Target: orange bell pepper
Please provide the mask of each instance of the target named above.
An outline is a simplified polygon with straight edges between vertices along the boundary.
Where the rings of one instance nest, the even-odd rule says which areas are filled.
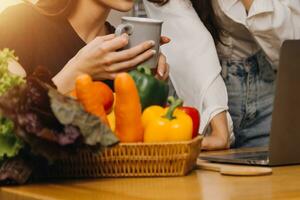
[[[186,141],[192,139],[193,127],[193,122],[190,116],[183,111],[177,108],[184,103],[179,99],[175,100],[174,97],[169,97],[168,101],[171,104],[169,108],[163,108],[159,106],[153,106],[149,107],[143,112],[142,119],[143,124],[144,128],[144,142],[148,143],[155,142],[180,141]]]

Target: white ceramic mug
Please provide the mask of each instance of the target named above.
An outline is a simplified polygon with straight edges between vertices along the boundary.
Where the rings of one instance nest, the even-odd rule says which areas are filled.
[[[127,46],[123,49],[127,49],[135,46],[141,43],[149,40],[153,40],[155,42],[155,46],[153,48],[156,52],[156,54],[152,57],[143,63],[142,64],[150,68],[156,68],[158,63],[160,47],[161,30],[162,28],[163,21],[154,19],[147,18],[129,17],[122,17],[122,24],[119,25],[116,29],[115,34],[118,36],[122,35],[123,33],[127,33],[129,36],[129,42]]]

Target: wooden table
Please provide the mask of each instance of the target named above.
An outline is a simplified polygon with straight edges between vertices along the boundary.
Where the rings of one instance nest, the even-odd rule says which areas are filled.
[[[53,182],[16,187],[0,187],[0,200],[63,200],[67,199],[74,200],[109,200],[113,199],[132,200],[140,199],[149,200],[161,199],[180,200],[186,200],[200,199],[207,200],[241,200],[278,199],[291,200],[300,199],[300,166],[290,166],[284,167],[273,168],[273,175],[253,177],[243,177],[223,176],[216,172],[204,171],[197,170],[185,177],[165,178],[130,178],[108,179],[86,180],[76,180],[61,182]]]

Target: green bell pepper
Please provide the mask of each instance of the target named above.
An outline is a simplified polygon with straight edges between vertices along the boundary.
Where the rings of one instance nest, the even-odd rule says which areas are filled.
[[[150,69],[147,67],[142,65],[137,67],[137,69],[130,72],[129,73],[134,80],[136,84],[139,94],[141,102],[142,108],[143,110],[148,107],[154,105],[164,106],[166,105],[169,91],[169,87],[167,83],[164,81],[156,79],[152,74]]]

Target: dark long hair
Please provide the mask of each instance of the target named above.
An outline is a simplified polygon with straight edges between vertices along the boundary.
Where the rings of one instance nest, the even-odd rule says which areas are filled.
[[[218,43],[222,43],[221,38],[223,31],[223,30],[214,11],[212,3],[212,0],[190,0],[193,6],[199,17],[205,26],[211,34],[216,44]],[[167,3],[171,0],[148,0],[151,2],[156,3],[160,5],[163,5]]]
[[[36,4],[31,3],[31,1],[29,0],[22,0],[26,3],[33,7],[40,13],[47,16],[54,17],[67,17],[70,13],[75,5],[77,4],[77,0],[38,0]]]
[[[191,0],[193,6],[199,17],[204,24],[205,26],[211,34],[216,44],[220,42],[221,43],[222,43],[221,38],[221,36],[223,32],[222,28],[220,24],[213,8],[212,1],[213,0]]]

